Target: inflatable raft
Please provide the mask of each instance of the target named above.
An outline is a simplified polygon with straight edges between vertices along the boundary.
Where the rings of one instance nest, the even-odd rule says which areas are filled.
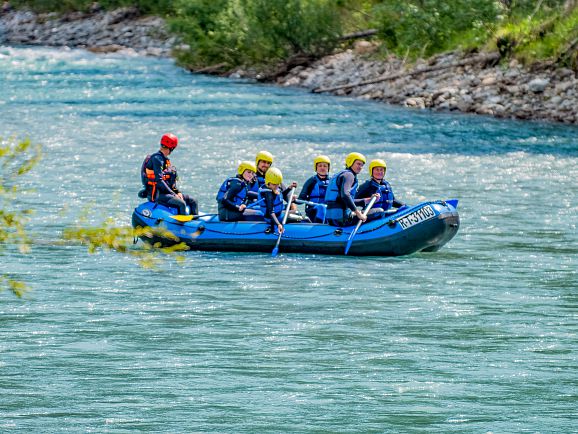
[[[400,256],[422,251],[427,252],[437,251],[456,235],[460,222],[457,210],[457,200],[426,202],[389,214],[384,218],[362,224],[352,239],[348,255],[365,256]],[[278,234],[268,231],[269,225],[261,221],[227,222],[220,222],[216,215],[209,214],[198,216],[187,222],[177,221],[176,210],[151,202],[147,202],[138,206],[134,211],[132,217],[132,227],[149,227],[159,229],[140,236],[142,240],[149,243],[169,246],[183,241],[192,250],[271,252],[277,242]],[[317,223],[294,223],[286,225],[279,247],[280,252],[344,255],[349,237],[356,226],[340,228]]]

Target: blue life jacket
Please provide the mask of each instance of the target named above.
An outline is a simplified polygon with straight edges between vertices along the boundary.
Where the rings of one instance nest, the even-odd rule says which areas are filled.
[[[326,192],[325,201],[328,205],[326,213],[326,219],[340,220],[346,218],[348,207],[340,198],[340,186],[338,186],[338,180],[341,179],[343,174],[348,171],[354,173],[349,169],[344,169],[331,178]],[[355,197],[359,183],[356,175],[355,176],[355,180],[351,189],[350,192],[352,199]]]
[[[258,198],[260,210],[264,216],[265,221],[269,223],[271,222],[270,216],[266,215],[267,209],[266,202],[264,197],[264,193],[272,190],[265,186],[260,188],[258,192]],[[275,194],[275,200],[273,206],[273,210],[279,219],[284,210],[283,201],[283,196],[280,191],[279,194]]]
[[[327,187],[325,198],[325,203],[329,204],[333,202],[334,203],[339,200],[339,186],[336,184],[341,177],[341,175],[348,171],[352,172],[348,169],[346,169],[341,171],[329,180],[329,183]],[[358,183],[357,176],[355,176],[355,180],[350,192],[351,197],[354,198],[358,187]]]
[[[376,190],[376,192],[380,194],[380,199],[374,203],[373,208],[381,208],[386,211],[392,208],[394,199],[394,195],[392,191],[391,185],[386,181],[382,180],[381,184],[379,184],[373,179],[371,179],[371,184]]]
[[[221,202],[229,188],[230,188],[231,182],[236,181],[240,182],[244,184],[244,188],[239,191],[232,201],[234,204],[238,206],[244,203],[247,196],[248,189],[246,183],[236,177],[231,177],[224,181],[219,190],[216,197],[217,202]]]
[[[315,179],[316,183],[314,185],[311,191],[309,200],[312,202],[321,203],[325,203],[325,197],[326,193],[330,180],[329,176],[324,180],[320,179],[316,174]]]
[[[255,177],[255,181],[251,186],[249,190],[250,191],[258,193],[259,189],[265,185],[265,178],[261,174],[257,173]]]

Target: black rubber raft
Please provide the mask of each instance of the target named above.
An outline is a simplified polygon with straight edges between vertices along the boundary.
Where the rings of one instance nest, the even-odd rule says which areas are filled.
[[[143,241],[165,247],[184,242],[191,250],[271,252],[277,242],[278,234],[268,230],[269,226],[262,221],[220,222],[216,215],[210,214],[195,216],[189,221],[179,221],[184,216],[176,216],[176,210],[151,202],[147,202],[138,206],[134,211],[132,217],[133,227],[149,227],[156,230],[142,232],[140,237]],[[398,256],[411,254],[417,252],[433,252],[438,250],[455,236],[459,228],[460,221],[457,209],[458,200],[424,202],[390,214],[383,218],[362,224],[352,239],[348,254],[354,256]],[[309,253],[335,255],[344,255],[349,238],[354,230],[355,226],[339,228],[320,223],[293,223],[285,225],[285,231],[282,235],[279,250],[283,253]]]

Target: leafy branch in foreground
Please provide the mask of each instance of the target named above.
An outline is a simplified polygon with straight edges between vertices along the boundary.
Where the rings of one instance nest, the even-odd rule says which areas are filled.
[[[182,243],[171,233],[165,230],[147,227],[143,228],[134,228],[126,226],[119,227],[115,226],[112,219],[107,219],[102,225],[93,227],[79,227],[66,229],[63,235],[65,240],[76,241],[88,247],[89,253],[94,253],[100,250],[117,252],[129,255],[137,259],[140,265],[145,268],[157,268],[162,262],[162,255],[169,256],[179,262],[184,260],[184,256],[175,253],[188,250],[187,244]],[[142,248],[133,248],[134,240],[140,237],[145,237],[152,240],[157,237],[173,240],[175,244],[169,247],[162,247],[160,243],[149,244],[144,243]]]
[[[20,178],[31,170],[41,158],[41,146],[32,144],[28,139],[18,142],[13,139],[6,141],[0,140],[0,256],[7,245],[16,244],[21,253],[28,253],[30,246],[30,240],[25,229],[25,225],[28,220],[27,216],[31,214],[31,210],[23,210],[15,208],[15,200],[20,189]],[[6,273],[0,273],[0,291],[7,289],[20,298],[28,288],[24,283]]]

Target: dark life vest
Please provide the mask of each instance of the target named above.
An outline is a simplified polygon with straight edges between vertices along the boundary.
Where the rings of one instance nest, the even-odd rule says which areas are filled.
[[[145,188],[147,197],[154,202],[157,196],[157,183],[155,179],[155,175],[150,161],[153,154],[148,154],[145,158],[141,166],[141,182]],[[171,164],[169,159],[165,157],[165,166],[163,169],[162,177],[172,189],[176,189],[176,169],[171,169]],[[174,178],[174,182],[171,183],[171,178]]]
[[[236,181],[243,184],[243,188],[235,196],[232,201],[234,204],[238,206],[245,203],[247,195],[248,189],[247,184],[242,180],[237,177],[231,177],[224,181],[219,190],[217,194],[216,199],[219,203],[223,199],[226,193],[230,188],[231,182]]]

